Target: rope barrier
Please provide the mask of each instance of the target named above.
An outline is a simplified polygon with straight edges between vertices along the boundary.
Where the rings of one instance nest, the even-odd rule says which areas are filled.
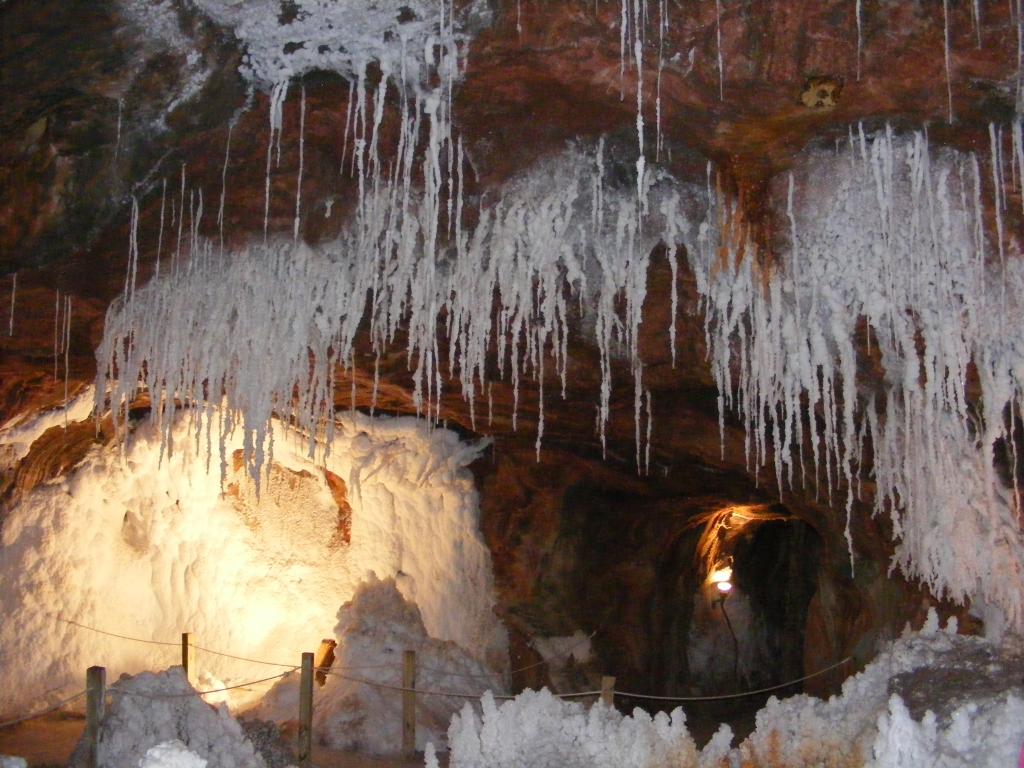
[[[54,712],[69,703],[85,695],[87,691],[83,690],[61,701],[47,709],[34,714],[2,722],[0,722],[0,729],[2,729],[38,718]]]
[[[292,671],[298,667],[293,663],[283,663],[273,662],[249,658],[226,653],[217,651],[196,645],[191,645],[195,650],[221,657],[257,664],[269,666],[275,666],[287,668]]]
[[[732,699],[755,695],[773,691],[788,687],[826,673],[850,661],[854,657],[848,656],[840,661],[827,667],[799,678],[781,684],[759,689],[737,693],[708,696],[700,696],[680,697],[639,694],[615,690],[615,694],[623,697],[646,700],[679,702],[694,701],[708,701]]]
[[[399,685],[389,684],[348,675],[327,670],[325,674],[376,688],[401,692],[415,693],[419,695],[448,697],[472,700],[479,700],[483,694],[471,694],[411,688]],[[497,700],[513,700],[514,696],[503,694],[492,694]]]
[[[586,643],[591,641],[598,632],[595,630],[563,652],[530,664],[509,670],[507,675],[511,676],[542,666],[550,664],[555,661],[569,657],[575,651]],[[420,670],[453,677],[467,678],[490,679],[502,676],[498,673],[478,674],[452,672],[428,667],[419,667]]]
[[[615,690],[614,695],[628,698],[652,701],[681,702],[713,701],[740,698],[780,690],[826,673],[841,666],[851,660],[852,656],[847,657],[827,667],[799,678],[764,688],[729,694],[698,696],[664,696]],[[197,691],[185,694],[171,694],[158,696],[110,689],[110,693],[153,699],[163,699],[205,695],[233,690],[286,677],[300,668],[293,663],[272,662],[230,654],[199,646],[191,646],[198,651],[249,663],[288,668],[284,673],[241,684],[207,691]],[[425,690],[384,683],[344,674],[343,670],[400,669],[398,664],[371,665],[329,668],[317,668],[316,673],[337,677],[368,686],[401,692],[466,699],[479,699],[482,694],[468,694],[450,691]],[[180,648],[182,643],[143,639],[111,632],[57,616],[51,616],[59,621],[90,631],[124,640],[155,645]],[[512,675],[570,656],[576,649],[594,637],[596,630],[585,639],[581,640],[562,653],[529,665],[510,670],[507,674]],[[500,677],[500,673],[480,674],[456,672],[421,666],[420,670],[451,677],[493,680]],[[6,723],[0,723],[1,727],[41,716],[84,694],[82,692],[46,711]],[[552,695],[565,699],[601,695],[601,690]],[[512,700],[515,696],[492,693],[497,700]]]
[[[167,646],[180,647],[180,642],[171,642],[143,639],[115,633],[82,624],[76,621],[57,616],[51,615],[54,619],[89,631],[125,640],[147,644],[162,646]]]
[[[325,674],[372,687],[400,692],[414,693],[418,695],[448,697],[472,700],[480,699],[483,694],[470,694],[458,692],[413,688],[393,684],[389,684],[348,675],[328,670]],[[556,698],[579,698],[591,696],[599,696],[602,692],[599,690],[563,694],[553,693]],[[491,693],[495,700],[512,700],[517,698],[513,695]]]
[[[48,614],[54,619],[92,632],[124,640],[154,645],[181,648],[181,641],[173,642],[144,639],[111,632],[57,616]],[[272,662],[235,655],[195,645],[191,645],[194,649],[213,655],[243,661],[250,663],[288,668],[291,672],[298,668],[293,662],[287,663]],[[366,665],[362,666],[345,667],[345,669],[364,670],[390,668],[398,668],[398,665]]]

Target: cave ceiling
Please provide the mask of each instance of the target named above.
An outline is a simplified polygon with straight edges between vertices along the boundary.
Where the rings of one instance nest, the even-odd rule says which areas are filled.
[[[191,188],[205,190],[204,235],[217,238],[216,199],[225,190],[223,230],[227,248],[262,236],[270,89],[249,90],[238,71],[244,52],[237,41],[189,2],[166,2],[185,47],[154,46],[140,22],[117,4],[80,0],[10,0],[0,5],[3,99],[0,103],[0,268],[5,292],[18,275],[11,333],[0,340],[0,421],[37,407],[55,404],[93,379],[107,305],[125,287],[131,195],[139,199],[140,283],[153,273],[163,185],[174,188],[184,165]],[[720,184],[736,199],[767,262],[778,227],[767,191],[804,147],[844,141],[851,128],[928,129],[930,142],[987,153],[990,126],[1015,115],[1020,38],[1014,3],[852,0],[650,2],[641,101],[648,147],[660,122],[659,164],[679,178],[704,185],[710,160]],[[672,276],[662,251],[653,257],[639,345],[656,408],[649,478],[636,478],[632,395],[625,362],[616,370],[606,457],[594,434],[594,405],[600,384],[597,351],[580,338],[571,345],[566,397],[548,396],[544,448],[532,470],[538,410],[536,383],[524,381],[515,431],[511,426],[512,387],[495,383],[492,424],[474,430],[457,387],[448,387],[439,416],[452,427],[495,437],[494,453],[522,469],[523,477],[496,483],[503,469],[478,468],[482,488],[531,510],[549,487],[590,485],[656,499],[678,499],[698,512],[729,504],[779,502],[772,466],[750,469],[742,423],[729,414],[720,438],[717,393],[707,360],[703,320],[693,275],[680,271],[677,357],[673,365],[666,340]],[[635,158],[638,75],[621,53],[619,2],[495,0],[456,8],[477,20],[453,94],[453,123],[473,168],[466,191],[470,210],[521,170],[544,162],[571,142],[593,142],[605,136],[613,152]],[[284,103],[280,162],[271,172],[270,230],[291,231],[300,137],[304,147],[302,239],[313,244],[336,237],[357,197],[350,179],[339,174],[350,83],[329,71],[303,74],[304,114],[294,85]],[[780,500],[818,529],[837,563],[844,561],[841,512],[811,483],[782,493]],[[386,414],[413,412],[409,366],[401,342],[381,362],[376,408]],[[855,517],[854,534],[859,555],[884,562],[888,554],[884,524],[866,512]],[[352,389],[341,387],[337,406],[368,408],[373,387],[372,355],[364,339]],[[55,308],[71,309],[67,361],[54,358]],[[484,498],[493,544],[516,515]],[[520,550],[503,558],[498,577],[513,585]],[[878,362],[860,340],[859,364],[867,381]],[[381,147],[395,146],[395,124],[384,117]],[[543,531],[543,509],[532,523]],[[54,474],[67,462],[53,457]]]

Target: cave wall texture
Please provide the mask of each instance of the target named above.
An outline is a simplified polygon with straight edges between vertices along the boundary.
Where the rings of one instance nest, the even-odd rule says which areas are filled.
[[[732,505],[776,505],[809,527],[816,539],[814,574],[799,578],[786,636],[802,640],[802,653],[779,662],[786,675],[819,669],[850,653],[861,663],[873,652],[873,642],[918,619],[934,598],[887,567],[893,548],[887,519],[872,516],[868,500],[855,504],[851,533],[859,568],[850,573],[842,503],[829,503],[813,483],[781,493],[771,462],[752,473],[745,456],[743,423],[728,412],[722,434],[695,278],[685,267],[678,276],[677,355],[673,366],[665,336],[672,310],[670,264],[659,247],[650,267],[639,346],[656,409],[649,476],[639,478],[633,461],[633,392],[625,384],[612,391],[606,457],[594,436],[593,411],[600,385],[598,352],[580,337],[571,345],[566,396],[546,399],[544,448],[536,458],[537,383],[523,381],[516,430],[511,423],[513,387],[493,384],[493,424],[475,431],[458,389],[448,387],[438,416],[455,429],[494,435],[493,449],[475,467],[502,611],[513,637],[513,666],[530,661],[529,636],[594,632],[599,662],[631,687],[669,693],[686,690],[685,634],[698,581],[693,519]],[[224,188],[223,236],[229,248],[262,236],[270,92],[249,87],[237,71],[244,53],[237,41],[186,0],[162,4],[184,47],[156,46],[125,5],[77,0],[8,0],[0,6],[0,275],[0,317],[12,316],[12,334],[0,334],[0,421],[62,401],[93,379],[106,308],[124,287],[130,231],[129,198],[138,198],[139,284],[153,274],[164,188],[176,191],[184,165],[190,190],[203,190],[207,214],[199,224],[201,235],[218,238],[217,199]],[[737,202],[759,257],[770,268],[774,241],[785,225],[771,209],[768,188],[787,173],[799,149],[846,139],[850,126],[928,129],[931,143],[987,154],[990,123],[1006,123],[1016,115],[1021,12],[1014,2],[940,2],[936,0],[702,0],[648,5],[647,14],[669,13],[662,59],[647,55],[642,103],[648,147],[654,147],[654,114],[660,110],[661,164],[676,177],[704,185],[708,160],[717,168],[720,186]],[[619,2],[491,0],[465,53],[464,72],[454,88],[453,122],[475,171],[465,179],[469,212],[520,170],[544,162],[571,142],[607,138],[612,154],[635,160],[637,73],[620,76]],[[279,160],[270,174],[269,230],[291,232],[302,141],[302,239],[313,245],[337,237],[357,199],[353,182],[339,173],[351,89],[337,73],[303,73],[304,116],[295,84],[284,103]],[[68,438],[41,441],[21,466],[3,476],[3,502],[64,470],[87,449],[93,431],[76,426]],[[400,343],[381,361],[376,406],[383,413],[412,413],[411,375]],[[371,404],[374,356],[365,337],[359,341],[353,395],[358,408]],[[858,366],[868,395],[879,362],[865,338],[857,338]],[[1014,238],[1021,227],[1019,191],[1010,191],[1005,226]],[[387,113],[379,142],[386,162],[398,139],[395,119]],[[810,684],[818,692],[832,689],[843,670]],[[54,353],[54,339],[67,331],[66,356]],[[337,406],[350,407],[348,385],[339,388]],[[615,362],[618,382],[628,379],[626,362]]]

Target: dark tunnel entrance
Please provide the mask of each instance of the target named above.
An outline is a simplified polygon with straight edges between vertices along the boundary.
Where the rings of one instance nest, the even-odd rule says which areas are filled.
[[[817,588],[822,542],[815,530],[783,506],[769,503],[730,504],[727,496],[645,497],[603,487],[578,485],[565,492],[558,532],[544,556],[539,582],[530,605],[517,608],[535,636],[567,635],[577,629],[594,636],[589,673],[615,675],[617,690],[664,696],[701,696],[734,693],[781,684],[802,677],[808,607]],[[728,713],[762,705],[766,696],[731,701],[727,707],[686,704],[687,714],[728,717]],[[725,567],[730,567],[730,591],[724,600],[711,574]],[[620,708],[671,708],[624,696],[617,699]],[[779,690],[779,696],[800,692],[799,685]],[[595,683],[580,674],[573,684],[579,686]]]
[[[806,523],[789,515],[783,507],[740,507],[712,514],[701,535],[696,551],[701,577],[697,587],[692,593],[693,605],[686,638],[686,685],[688,693],[695,695],[738,692],[779,685],[803,676],[804,640],[808,606],[816,588],[820,543],[817,533]]]

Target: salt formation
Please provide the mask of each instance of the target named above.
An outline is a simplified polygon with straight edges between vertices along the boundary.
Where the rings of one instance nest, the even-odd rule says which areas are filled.
[[[638,467],[645,466],[644,440],[650,431],[651,396],[643,388],[638,342],[650,254],[657,241],[674,242],[681,236],[680,190],[666,177],[647,174],[644,191],[654,210],[642,227],[636,199],[629,191],[607,185],[602,145],[594,158],[576,149],[508,184],[500,203],[482,210],[475,228],[460,227],[462,201],[458,196],[451,245],[442,249],[437,196],[390,184],[367,192],[342,240],[314,248],[277,240],[218,258],[209,244],[176,279],[160,278],[135,292],[133,304],[123,298],[110,306],[98,358],[97,404],[130,402],[144,386],[160,409],[166,447],[176,400],[198,404],[191,417],[198,446],[211,444],[211,429],[222,444],[238,425],[242,428],[245,462],[255,480],[270,455],[269,422],[274,412],[310,433],[310,453],[315,450],[314,434],[331,441],[336,366],[352,371],[357,332],[366,327],[373,350],[380,356],[402,328],[408,333],[407,354],[414,373],[413,401],[419,413],[436,419],[444,384],[442,365],[458,381],[475,425],[477,400],[488,388],[487,354],[497,357],[499,376],[511,378],[518,406],[520,378],[530,374],[542,385],[538,451],[542,435],[545,372],[553,369],[565,393],[569,333],[573,316],[586,312],[584,323],[600,352],[602,383],[597,423],[603,444],[609,411],[613,360],[624,355],[633,372]],[[448,361],[439,360],[438,339],[448,340]],[[228,410],[211,416],[224,395]],[[568,297],[579,301],[579,314]],[[615,306],[624,297],[624,311]]]
[[[468,704],[452,720],[448,733],[451,755],[449,765],[453,768],[614,768],[627,765],[636,768],[674,768],[714,764],[700,761],[699,753],[686,727],[686,716],[681,708],[668,715],[660,713],[653,717],[638,708],[629,717],[599,703],[589,707],[557,698],[545,688],[538,692],[527,690],[513,700],[497,705],[489,693],[481,699],[482,715]]]
[[[897,138],[888,130],[870,138],[851,134],[847,152],[839,160],[830,152],[806,152],[787,186],[775,192],[791,228],[790,243],[766,287],[753,258],[738,260],[734,243],[722,242],[715,230],[705,229],[691,262],[706,303],[708,342],[722,407],[735,407],[746,421],[748,458],[754,467],[771,457],[781,487],[811,476],[830,499],[839,488],[846,488],[848,515],[862,479],[863,446],[870,437],[875,511],[890,513],[897,543],[896,563],[910,576],[922,579],[935,594],[961,602],[969,598],[992,625],[1024,626],[1021,586],[1024,551],[1017,523],[1019,500],[997,475],[994,463],[997,442],[1008,441],[1014,417],[1024,403],[1024,328],[1014,320],[1024,314],[1024,261],[1006,254],[997,260],[986,237],[982,201],[984,182],[976,158],[930,148],[923,133]],[[884,375],[879,392],[858,382],[856,340],[861,317],[867,320],[868,340],[877,348]],[[979,413],[968,405],[968,369],[976,367],[982,395]],[[821,411],[825,429],[812,429],[805,414]]]
[[[9,329],[8,335],[13,337],[14,323],[15,309],[17,286],[17,272],[14,272],[12,279],[11,295],[10,300]]]
[[[685,713],[680,709],[651,718],[640,709],[628,718],[597,703],[590,707],[558,700],[546,690],[525,692],[512,701],[498,705],[486,694],[482,700],[482,716],[467,705],[452,721],[449,733],[452,768],[516,766],[673,766],[685,768],[718,768],[723,765],[770,765],[779,768],[801,768],[812,765],[836,768],[908,768],[927,765],[948,768],[995,768],[1015,764],[1024,739],[1024,687],[1020,683],[1024,660],[1020,646],[997,647],[982,638],[956,635],[955,619],[942,631],[934,612],[919,633],[908,632],[887,647],[864,670],[845,681],[841,694],[826,701],[802,694],[781,700],[772,697],[756,717],[756,730],[737,747],[732,747],[732,732],[724,725],[701,750],[697,750],[685,726]]]
[[[334,635],[338,643],[335,659],[324,686],[314,689],[314,731],[324,744],[332,748],[379,754],[398,753],[402,743],[402,683],[403,651],[416,650],[416,689],[427,692],[440,691],[476,697],[486,690],[504,691],[502,679],[485,668],[465,650],[455,644],[434,639],[427,634],[418,608],[400,595],[393,579],[381,581],[372,575],[355,590],[352,600],[340,609]],[[423,693],[416,697],[416,747],[422,751],[428,742],[441,745],[451,717],[465,702],[460,698]],[[294,719],[297,709],[299,678],[297,671],[276,685],[249,715],[276,720]]]
[[[149,749],[144,756],[138,768],[207,768],[208,762],[200,757],[190,750],[181,742],[177,740],[163,742]]]
[[[134,677],[123,678],[109,687],[110,701],[100,725],[97,764],[109,768],[139,768],[140,764],[147,766],[175,768],[265,768],[265,762],[245,736],[239,724],[228,713],[226,707],[212,708],[196,695],[179,666],[160,673],[145,672]],[[72,768],[86,766],[87,743],[83,737],[69,763]],[[185,748],[186,755],[166,743],[177,741]],[[154,750],[160,744],[162,749]]]
[[[125,447],[95,445],[81,464],[67,474],[16,499],[6,511],[0,538],[0,658],[19,657],[24,663],[0,666],[0,713],[21,713],[79,691],[84,668],[97,663],[108,668],[108,677],[165,667],[180,657],[179,633],[191,630],[198,646],[198,674],[211,689],[259,680],[285,671],[332,632],[337,611],[370,571],[396,579],[403,596],[416,603],[430,637],[455,643],[488,668],[500,669],[507,656],[505,635],[495,615],[490,558],[479,532],[477,495],[465,466],[481,449],[414,419],[355,418],[340,420],[326,467],[305,459],[305,444],[278,424],[274,425],[275,456],[259,499],[234,458],[242,450],[240,434],[225,444],[230,467],[224,488],[193,450],[178,450],[161,460],[161,437],[154,424],[142,421]],[[229,692],[228,702],[237,707],[259,697],[267,686]],[[183,416],[168,434],[178,447],[187,447],[192,438]],[[261,664],[215,655],[211,650],[271,663]],[[336,502],[335,493],[346,495],[351,515]],[[140,643],[101,632],[163,643]]]
[[[1024,739],[1024,689],[1019,683],[1023,663],[1019,648],[997,648],[981,638],[956,635],[955,621],[943,632],[933,614],[920,633],[908,633],[882,652],[863,671],[845,681],[841,694],[826,701],[801,694],[781,701],[773,697],[757,715],[755,732],[737,749],[742,762],[792,768],[815,764],[840,767],[895,768],[929,765],[951,768],[991,768],[1016,764]],[[922,699],[915,718],[898,691]]]

